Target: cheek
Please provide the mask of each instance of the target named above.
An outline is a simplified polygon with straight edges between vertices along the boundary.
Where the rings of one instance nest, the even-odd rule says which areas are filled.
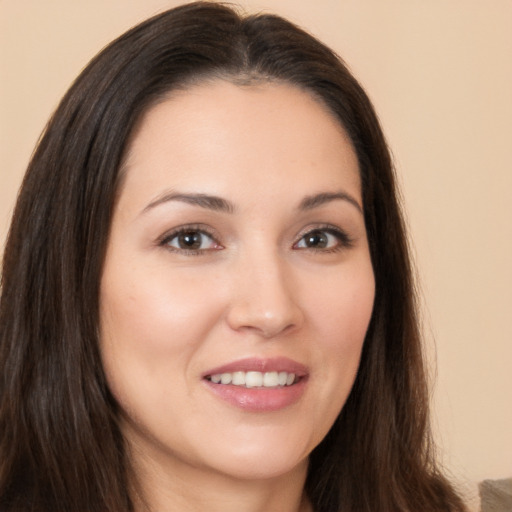
[[[156,269],[150,273],[146,268],[142,271],[133,268],[127,271],[110,272],[109,278],[102,282],[101,305],[103,338],[114,344],[130,345],[138,346],[146,351],[151,350],[172,351],[177,346],[192,344],[202,330],[207,330],[210,319],[215,316],[215,301],[208,299],[208,295],[204,293],[204,281],[188,272],[186,277],[174,274],[171,279],[166,269]]]
[[[364,265],[351,268],[346,272],[337,274],[325,282],[320,291],[312,298],[311,302],[316,312],[315,316],[316,330],[325,332],[324,341],[332,350],[342,352],[361,349],[372,313],[375,293],[375,280],[370,262]]]
[[[315,353],[316,365],[324,368],[318,382],[325,400],[316,404],[318,415],[326,418],[329,427],[341,410],[352,387],[358,370],[362,348],[373,309],[375,287],[372,268],[368,267],[359,273],[353,272],[332,279],[325,283],[322,293],[312,299],[312,304],[315,304],[315,321],[311,335],[319,337],[314,341],[317,348]]]
[[[141,402],[164,400],[169,387],[169,376],[173,375],[174,382],[185,383],[191,370],[190,363],[211,330],[218,316],[218,303],[204,293],[204,282],[189,272],[186,277],[178,275],[169,276],[169,272],[159,266],[149,271],[147,267],[142,271],[133,268],[123,268],[121,264],[115,268],[109,268],[102,282],[101,293],[101,354],[108,383],[113,395],[129,410],[140,398],[146,396]]]
[[[121,265],[107,267],[101,285],[100,320],[101,355],[110,390],[124,409],[135,419],[143,412],[150,415],[152,410],[159,410],[169,394],[169,378],[173,375],[173,382],[183,384],[177,387],[185,397],[188,391],[184,389],[193,356],[207,336],[217,316],[216,303],[204,293],[204,283],[188,271],[186,277],[175,274],[171,277],[162,265],[152,267],[147,265],[143,270]]]

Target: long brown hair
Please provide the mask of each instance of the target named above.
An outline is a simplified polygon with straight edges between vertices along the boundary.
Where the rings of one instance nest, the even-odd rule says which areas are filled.
[[[215,77],[242,83],[258,81],[282,81],[304,89],[324,103],[348,132],[358,157],[362,181],[365,218],[376,283],[375,304],[355,385],[333,428],[311,455],[306,486],[312,504],[317,512],[464,511],[463,503],[435,466],[428,425],[428,398],[409,257],[389,151],[370,100],[340,59],[320,42],[287,21],[273,15],[243,16],[220,4],[198,2],[173,9],[144,22],[116,40],[91,61],[67,93],[46,128],[25,175],[4,254],[0,306],[0,508],[6,511],[71,512],[114,512],[133,510],[128,483],[130,463],[117,421],[116,405],[106,385],[98,349],[99,283],[124,151],[133,128],[142,113],[172,90]]]

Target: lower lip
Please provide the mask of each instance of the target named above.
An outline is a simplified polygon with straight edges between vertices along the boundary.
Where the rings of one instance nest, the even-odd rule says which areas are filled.
[[[301,378],[298,382],[290,386],[286,386],[274,388],[248,388],[240,386],[218,384],[205,380],[208,387],[214,394],[230,404],[240,409],[250,412],[271,412],[280,410],[290,406],[299,401],[305,390],[307,378]]]

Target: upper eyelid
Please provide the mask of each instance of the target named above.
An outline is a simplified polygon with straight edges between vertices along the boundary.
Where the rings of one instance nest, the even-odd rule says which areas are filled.
[[[350,238],[349,234],[346,229],[336,225],[328,223],[323,223],[315,225],[314,224],[302,229],[297,236],[297,240],[299,240],[303,237],[309,233],[313,231],[325,231],[334,233],[338,233],[346,236]]]
[[[199,224],[195,224],[191,225],[185,224],[172,229],[167,231],[156,240],[159,245],[171,240],[177,236],[181,233],[189,231],[196,231],[209,237],[216,242],[219,243],[219,237],[215,230],[207,226]]]

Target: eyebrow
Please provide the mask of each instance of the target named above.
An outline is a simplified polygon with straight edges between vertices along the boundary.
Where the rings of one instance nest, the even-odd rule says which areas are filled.
[[[221,197],[198,193],[190,193],[168,192],[158,197],[145,207],[142,212],[142,214],[162,204],[169,202],[176,201],[211,210],[227,213],[234,213],[236,209],[233,203]],[[351,204],[363,215],[363,210],[358,201],[352,196],[344,192],[324,192],[305,197],[300,203],[298,209],[304,211],[314,209],[336,200],[346,201]]]
[[[355,198],[349,194],[344,192],[339,192],[326,192],[313,195],[305,197],[301,202],[299,206],[299,210],[310,210],[322,206],[327,203],[337,200],[347,201],[355,207],[363,215],[363,208]]]
[[[191,194],[187,193],[168,192],[158,197],[143,209],[143,213],[144,213],[164,203],[174,201],[183,202],[194,206],[198,206],[206,209],[228,213],[233,213],[235,209],[234,205],[230,202],[220,197],[198,193]]]

